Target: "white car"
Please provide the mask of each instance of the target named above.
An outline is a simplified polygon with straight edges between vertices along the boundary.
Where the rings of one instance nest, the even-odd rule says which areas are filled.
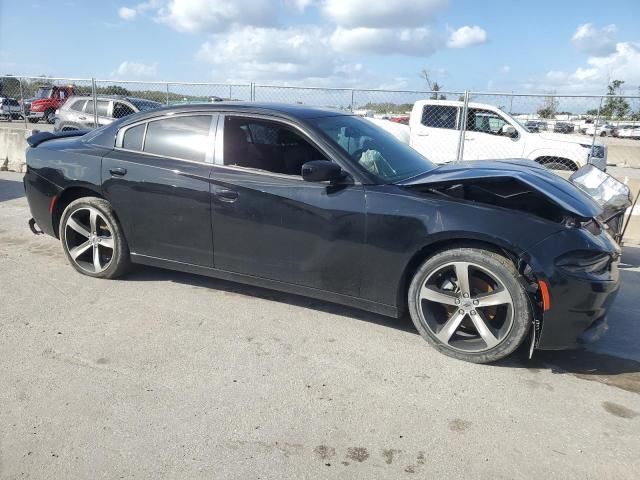
[[[640,126],[633,126],[635,127],[619,129],[617,135],[619,138],[623,138],[640,139]]]
[[[587,124],[582,130],[583,133],[587,135],[596,135],[604,137],[605,136],[611,136],[613,130],[614,130],[615,126],[610,124],[598,125],[597,127],[593,124]]]
[[[592,144],[578,135],[549,133],[545,132],[534,134],[529,131],[509,114],[492,105],[477,103],[469,103],[464,141],[463,160],[529,159],[556,170],[575,170],[590,163],[602,170],[606,170],[607,147],[600,143]],[[415,103],[410,118],[410,145],[435,163],[444,163],[456,161],[462,121],[463,102],[443,100],[422,100]]]
[[[4,97],[0,97],[0,118],[10,121],[19,119],[22,114],[21,106],[16,99]]]

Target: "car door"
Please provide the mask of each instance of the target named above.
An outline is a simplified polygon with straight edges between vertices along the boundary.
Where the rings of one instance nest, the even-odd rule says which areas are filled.
[[[211,207],[214,244],[214,265],[217,269],[354,296],[359,296],[365,226],[365,202],[363,185],[357,184],[335,186],[325,182],[305,182],[300,174],[302,164],[311,160],[327,159],[327,155],[307,136],[292,124],[261,117],[228,115],[220,118],[216,143],[216,161],[211,175],[212,187]]]
[[[467,118],[463,156],[463,160],[477,160],[498,159],[521,158],[524,148],[524,142],[517,130],[514,136],[506,135],[503,131],[503,127],[511,125],[505,118],[493,111],[474,108],[469,108]]]
[[[158,117],[124,127],[118,132],[115,149],[102,159],[102,182],[104,195],[111,203],[121,223],[132,254],[148,256],[184,263],[209,267],[213,266],[209,179],[213,158],[213,136],[217,119],[217,115],[192,113]]]
[[[430,160],[436,163],[446,163],[456,160],[459,137],[458,124],[459,108],[455,106],[435,104],[428,104],[423,107],[419,121],[411,123],[411,146]]]

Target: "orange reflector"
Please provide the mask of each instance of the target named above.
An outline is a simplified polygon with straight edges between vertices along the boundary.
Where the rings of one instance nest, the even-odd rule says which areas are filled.
[[[54,195],[51,200],[50,203],[49,210],[49,214],[52,214],[55,204],[55,203],[57,199],[57,195]]]
[[[540,291],[542,296],[543,306],[543,311],[548,311],[551,307],[549,290],[548,285],[545,280],[540,280],[539,283]]]

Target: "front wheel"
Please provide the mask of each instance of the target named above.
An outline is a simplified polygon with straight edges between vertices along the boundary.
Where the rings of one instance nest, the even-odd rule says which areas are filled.
[[[66,256],[72,266],[79,272],[92,277],[109,279],[116,278],[124,274],[129,269],[130,263],[129,250],[121,228],[108,201],[94,197],[84,197],[70,203],[63,212],[59,229],[59,236]]]
[[[44,116],[46,123],[51,124],[53,124],[55,121],[55,111],[53,110],[49,110],[45,112]]]
[[[476,363],[488,363],[504,358],[516,350],[525,338],[532,324],[532,316],[526,292],[518,280],[518,273],[512,262],[503,256],[488,250],[473,248],[456,248],[441,252],[426,260],[415,274],[409,288],[408,301],[412,321],[424,339],[442,353],[455,358]]]

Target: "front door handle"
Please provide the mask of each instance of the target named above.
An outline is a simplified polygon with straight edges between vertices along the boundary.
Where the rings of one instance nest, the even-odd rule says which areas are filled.
[[[126,175],[127,171],[125,168],[117,167],[115,168],[111,168],[109,171],[112,176],[122,176]]]
[[[219,189],[214,192],[214,195],[220,200],[224,202],[231,203],[235,202],[238,198],[238,192],[228,189]]]

